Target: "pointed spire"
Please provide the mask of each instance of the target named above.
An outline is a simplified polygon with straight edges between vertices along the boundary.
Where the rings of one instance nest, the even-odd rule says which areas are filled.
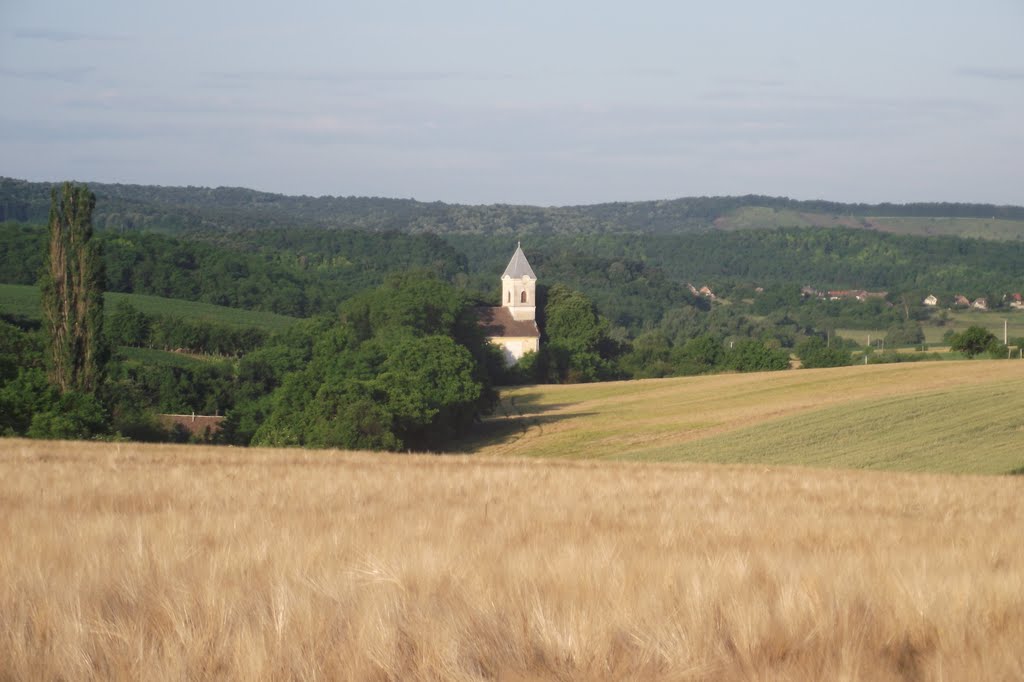
[[[521,278],[528,275],[531,279],[537,280],[537,278],[521,248],[521,244],[517,241],[517,248],[503,274],[502,277]]]

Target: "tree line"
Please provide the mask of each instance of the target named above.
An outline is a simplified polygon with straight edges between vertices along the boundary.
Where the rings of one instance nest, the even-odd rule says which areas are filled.
[[[656,234],[709,231],[717,220],[741,208],[759,207],[838,216],[949,217],[1024,220],[1024,207],[966,203],[846,204],[826,201],[804,201],[759,195],[727,197],[692,197],[658,201],[614,202],[586,206],[544,207],[502,204],[475,206],[372,197],[335,196],[289,196],[239,188],[170,187],[95,183],[91,188],[102,201],[94,219],[97,228],[117,231],[218,232],[299,227],[416,233],[503,235],[530,234],[592,235],[604,233],[637,232]],[[50,185],[0,177],[0,221],[43,222],[47,216]]]
[[[449,281],[465,268],[464,257],[437,236],[298,230],[239,233],[229,238],[210,233],[204,238],[173,237],[154,233],[119,234],[107,231],[96,231],[97,249],[101,252],[106,291],[145,294],[302,317],[335,311],[340,303],[366,288],[381,284],[389,273],[424,268]],[[15,284],[35,284],[43,264],[47,234],[46,226],[8,222],[0,224],[0,239],[7,247],[0,255],[0,282]]]
[[[667,311],[681,305],[707,307],[707,302],[689,291],[687,284],[710,285],[720,297],[755,300],[759,315],[794,304],[803,285],[826,289],[864,288],[889,291],[889,303],[905,300],[918,304],[928,293],[950,301],[955,294],[988,298],[990,305],[999,305],[1004,295],[1024,289],[1017,266],[1024,258],[1024,243],[1001,243],[950,237],[910,237],[847,229],[795,228],[681,235],[608,234],[588,236],[538,235],[525,242],[526,253],[544,282],[560,282],[587,294],[614,326],[631,338],[660,321]],[[472,235],[422,235],[305,229],[278,229],[177,237],[147,233],[121,234],[97,231],[109,291],[163,296],[304,317],[335,312],[341,303],[369,287],[380,285],[390,273],[423,268],[482,301],[496,301],[495,274],[503,270],[511,241]],[[35,284],[42,264],[46,228],[18,223],[0,223],[0,238],[8,248],[0,256],[0,282]],[[870,326],[889,326],[882,310],[870,306],[845,310],[844,314],[879,317]]]
[[[200,354],[226,356],[240,356],[264,345],[268,334],[257,327],[236,327],[203,320],[196,320],[168,314],[148,314],[140,311],[127,302],[121,302],[105,322],[105,340],[113,347],[130,347],[182,351]]]

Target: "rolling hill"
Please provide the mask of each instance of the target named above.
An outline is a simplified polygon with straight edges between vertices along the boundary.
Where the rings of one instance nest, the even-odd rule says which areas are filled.
[[[141,312],[151,315],[170,315],[199,322],[210,322],[237,328],[256,328],[267,332],[282,331],[295,322],[298,318],[262,311],[246,310],[204,303],[146,295],[106,292],[104,296],[105,303],[104,310],[106,315],[111,315],[120,301],[127,302]],[[33,320],[42,320],[39,287],[30,285],[0,284],[0,313]]]
[[[678,461],[810,466],[961,473],[999,474],[1024,471],[1024,454],[1020,447],[1024,424],[1024,394],[1019,389],[1024,376],[1024,361],[955,361],[938,363],[866,366],[756,374],[738,374],[580,385],[518,387],[504,392],[498,415],[488,419],[474,442],[464,444],[473,453],[539,457]]]
[[[166,232],[227,232],[253,229],[296,228],[353,229],[415,233],[504,235],[545,234],[653,233],[668,234],[703,232],[715,229],[751,229],[789,227],[854,227],[902,234],[967,236],[999,240],[1024,239],[1024,207],[942,202],[905,204],[849,204],[818,200],[810,201],[755,195],[732,197],[690,197],[656,201],[614,202],[582,206],[463,205],[376,197],[290,196],[237,188],[173,187],[88,183],[98,198],[94,221],[96,227],[114,230],[150,230]],[[0,177],[0,221],[46,222],[51,184]]]

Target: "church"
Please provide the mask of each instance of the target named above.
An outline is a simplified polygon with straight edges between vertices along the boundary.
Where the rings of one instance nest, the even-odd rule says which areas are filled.
[[[536,286],[537,278],[519,244],[501,277],[502,287],[501,306],[479,308],[479,321],[489,341],[501,348],[507,365],[515,365],[527,352],[538,352],[540,333],[536,321]]]

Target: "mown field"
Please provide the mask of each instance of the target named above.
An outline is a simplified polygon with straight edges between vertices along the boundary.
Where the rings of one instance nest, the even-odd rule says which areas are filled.
[[[270,332],[283,330],[295,322],[297,318],[266,312],[245,310],[198,302],[194,302],[148,295],[107,292],[104,297],[106,315],[111,315],[121,301],[128,302],[138,310],[149,315],[169,315],[202,322],[211,322],[234,327],[256,327]],[[0,312],[30,319],[42,319],[38,287],[27,285],[0,284]]]
[[[657,680],[785,679],[902,680],[1009,680],[1024,677],[1024,477],[948,476],[825,469],[435,456],[10,440],[0,440],[0,669],[6,679]]]
[[[518,387],[504,392],[499,411],[464,448],[475,453],[546,457],[689,461],[775,465],[786,464],[913,471],[999,474],[1024,469],[1024,361],[977,360],[864,366],[756,374],[737,374],[582,385]]]

